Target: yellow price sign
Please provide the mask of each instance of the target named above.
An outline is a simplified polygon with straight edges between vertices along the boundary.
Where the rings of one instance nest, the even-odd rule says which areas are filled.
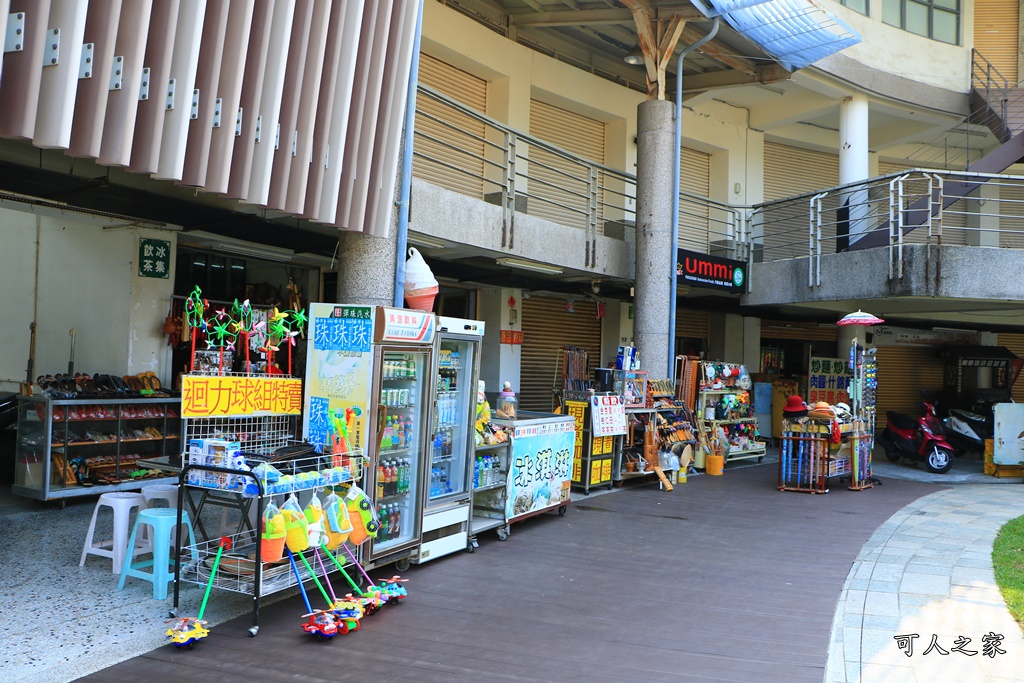
[[[182,377],[182,418],[206,417],[266,415],[301,415],[303,398],[301,380],[289,377],[186,376]]]

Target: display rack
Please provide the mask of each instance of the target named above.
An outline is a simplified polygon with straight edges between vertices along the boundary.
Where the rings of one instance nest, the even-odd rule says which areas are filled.
[[[476,456],[497,458],[498,467],[478,468],[474,471],[472,517],[470,528],[470,543],[476,548],[478,534],[496,528],[499,540],[507,540],[509,533],[509,523],[506,517],[506,504],[509,464],[509,440],[499,443],[478,445],[475,450]]]
[[[188,491],[197,489],[241,498],[257,504],[257,519],[261,519],[267,500],[276,495],[287,495],[350,486],[361,479],[365,462],[361,452],[352,450],[344,455],[330,454],[315,454],[290,460],[277,460],[272,463],[276,474],[269,474],[266,469],[255,469],[266,462],[266,458],[250,458],[245,461],[250,470],[199,464],[185,464],[179,476],[178,525],[182,522],[181,511],[187,503]],[[253,621],[249,633],[255,637],[259,629],[259,599],[265,596],[297,585],[297,580],[288,560],[264,564],[257,530],[249,528],[225,536],[231,541],[231,552],[222,558],[212,586],[224,590],[253,596]],[[198,541],[189,553],[183,553],[176,564],[172,616],[176,616],[182,582],[206,586],[209,581],[213,561],[225,535]],[[302,553],[311,566],[319,565],[312,547]],[[350,564],[347,553],[342,552],[335,555],[345,565]],[[333,562],[322,565],[329,572],[337,571]],[[184,557],[195,558],[185,564],[181,563]]]
[[[145,459],[166,456],[180,449],[179,399],[135,397],[55,400],[44,395],[18,396],[18,437],[15,458],[15,476],[12,493],[30,498],[47,501],[126,490],[136,490],[157,475],[148,474],[137,464]]]
[[[606,486],[610,489],[617,478],[615,468],[621,462],[622,444],[623,436],[594,436],[591,398],[618,395],[610,392],[576,392],[566,391],[563,396],[562,413],[574,417],[576,433],[575,449],[571,479],[572,486],[583,489],[584,495],[589,495],[591,487]]]
[[[727,399],[745,394],[749,396],[749,388],[739,387],[740,365],[716,362],[703,362],[701,366],[701,377],[695,407],[698,428],[709,442],[714,440],[720,427],[725,433],[730,444],[724,462],[755,458],[761,463],[766,453],[766,443],[756,438],[757,418],[753,416],[751,404]],[[696,449],[695,466],[704,469],[705,449]],[[730,406],[728,412],[722,409],[726,404]]]
[[[844,423],[808,418],[783,421],[778,476],[778,490],[814,493],[829,493],[829,479],[838,477],[851,479],[850,490],[864,490],[873,486],[870,477],[870,440],[864,421],[857,419]],[[839,435],[838,444],[834,435],[837,430]]]

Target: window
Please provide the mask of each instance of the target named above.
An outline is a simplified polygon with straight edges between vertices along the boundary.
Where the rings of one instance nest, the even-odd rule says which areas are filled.
[[[950,44],[958,45],[960,30],[960,0],[884,0],[882,18],[883,22],[903,29],[912,33]],[[844,4],[855,0],[847,0]]]
[[[852,10],[867,16],[869,15],[869,0],[839,0],[840,4]]]

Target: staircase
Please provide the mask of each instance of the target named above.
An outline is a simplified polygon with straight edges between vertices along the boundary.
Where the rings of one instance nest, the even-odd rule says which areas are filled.
[[[939,151],[929,156],[921,155],[908,158],[903,163],[909,167],[950,169],[977,173],[998,174],[1024,158],[1024,89],[1010,84],[980,52],[972,49],[972,86],[969,101],[971,114],[924,148]],[[914,217],[904,228],[904,233],[926,224],[929,213],[935,215],[940,211],[939,202],[928,198],[923,198],[909,206],[905,218]],[[979,182],[975,181],[946,183],[942,190],[941,208],[947,208],[978,188]],[[852,244],[849,249],[864,249],[887,245],[888,220],[877,229]]]

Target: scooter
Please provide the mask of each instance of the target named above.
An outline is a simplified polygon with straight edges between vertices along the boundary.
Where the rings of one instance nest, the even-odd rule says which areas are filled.
[[[950,408],[948,417],[944,421],[949,441],[956,447],[957,451],[984,453],[984,440],[993,438],[992,420],[981,415],[966,410]]]
[[[906,415],[891,411],[887,412],[887,426],[877,441],[884,449],[887,457],[892,463],[904,459],[914,462],[923,462],[929,471],[935,473],[947,473],[953,465],[954,449],[946,439],[942,423],[938,417],[933,404],[924,402],[925,414],[916,420]]]

